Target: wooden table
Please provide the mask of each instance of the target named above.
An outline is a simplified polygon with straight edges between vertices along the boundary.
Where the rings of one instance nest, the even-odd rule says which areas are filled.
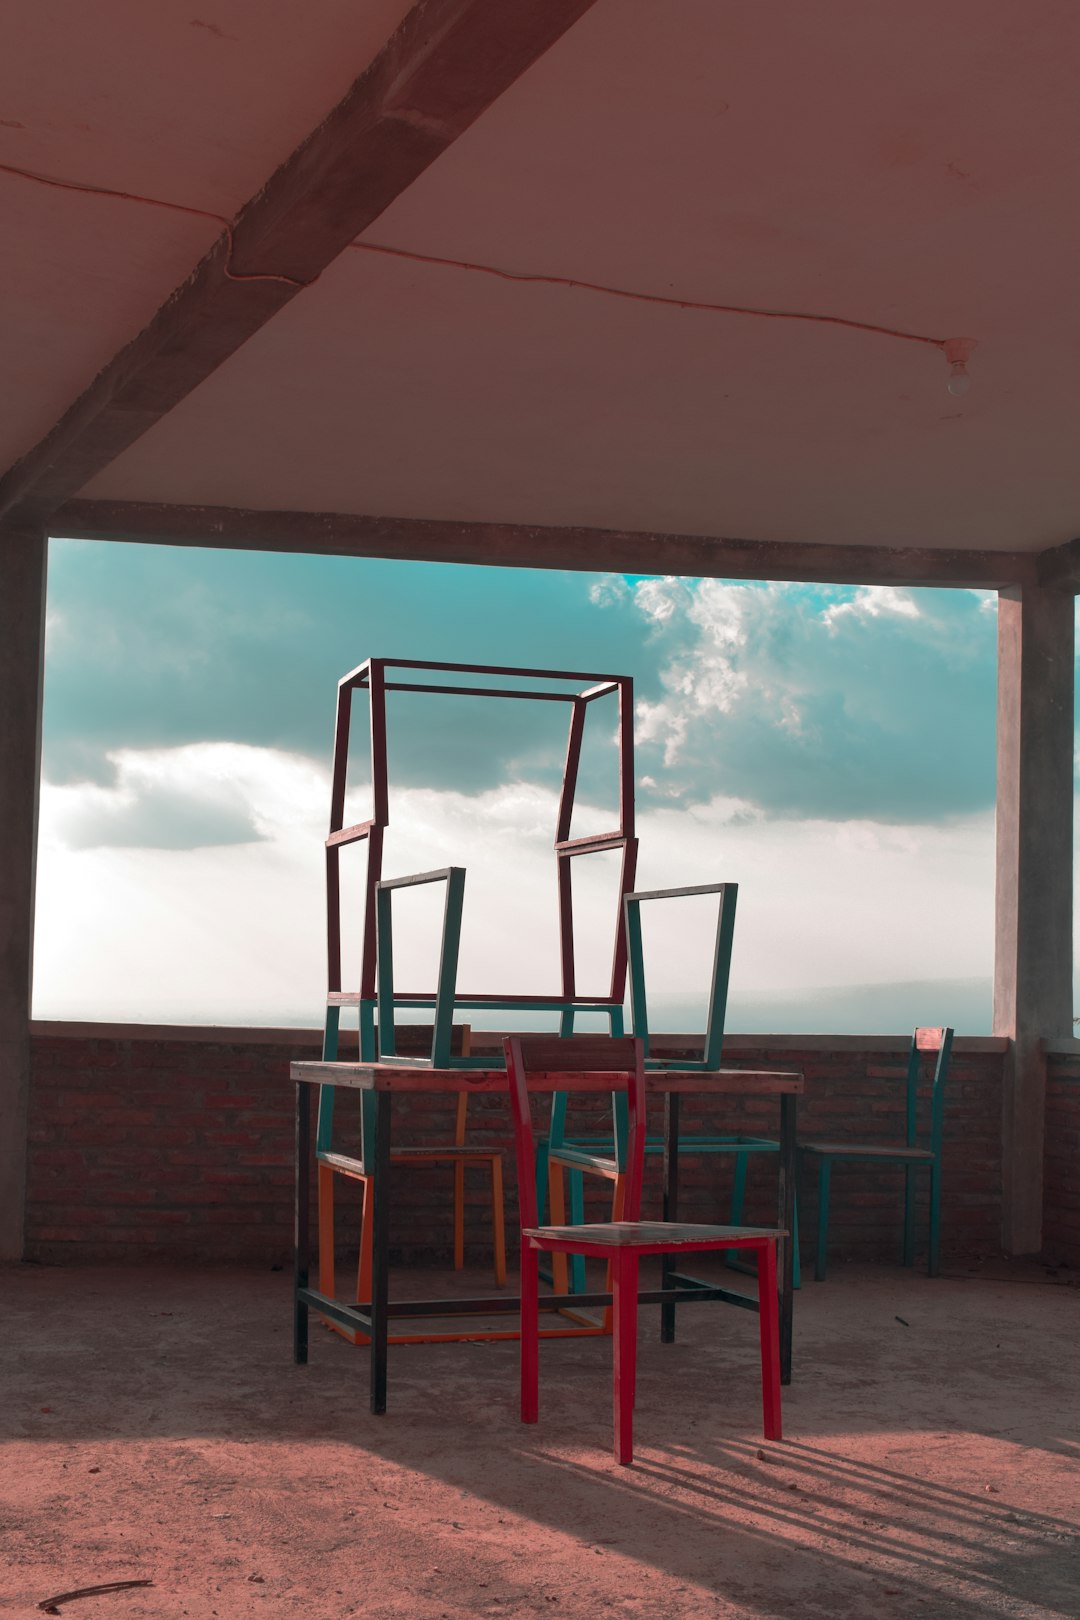
[[[394,1094],[508,1092],[507,1076],[503,1069],[438,1069],[400,1063],[292,1062],[290,1072],[296,1086],[294,1360],[303,1365],[308,1359],[308,1309],[370,1336],[370,1409],[377,1415],[386,1410],[388,1328],[390,1316],[424,1317],[517,1311],[519,1299],[505,1295],[475,1299],[391,1302],[389,1297],[391,1106]],[[322,1085],[375,1093],[375,1140],[363,1166],[373,1177],[373,1278],[370,1304],[350,1305],[332,1298],[309,1286],[312,1141],[311,1118],[314,1093]],[[679,1102],[682,1095],[776,1097],[780,1111],[777,1225],[791,1234],[794,1220],[797,1096],[805,1090],[802,1076],[795,1072],[724,1069],[704,1072],[671,1068],[646,1071],[646,1092],[664,1097],[663,1215],[668,1221],[678,1219]],[[669,1265],[657,1290],[641,1290],[640,1302],[661,1304],[661,1338],[673,1340],[676,1304],[717,1300],[757,1311],[757,1299],[740,1291],[672,1272]],[[792,1338],[792,1244],[790,1238],[780,1243],[780,1343],[782,1383],[790,1383]],[[530,1076],[530,1091],[610,1092],[611,1077],[602,1073],[562,1073]],[[545,1311],[607,1305],[611,1294],[545,1295],[540,1304]]]

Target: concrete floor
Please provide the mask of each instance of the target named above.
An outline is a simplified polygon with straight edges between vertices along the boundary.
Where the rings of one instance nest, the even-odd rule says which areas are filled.
[[[797,1298],[795,1383],[785,1394],[785,1443],[760,1441],[754,1317],[717,1306],[684,1311],[675,1347],[655,1343],[655,1312],[644,1313],[636,1465],[620,1470],[610,1458],[609,1340],[558,1341],[543,1349],[541,1425],[524,1429],[515,1418],[516,1344],[465,1344],[392,1349],[389,1414],[374,1420],[366,1411],[366,1353],[316,1327],[307,1369],[291,1365],[289,1281],[285,1274],[164,1268],[64,1270],[23,1266],[0,1272],[3,1300],[0,1508],[0,1607],[29,1616],[44,1598],[82,1586],[141,1577],[153,1586],[80,1599],[61,1611],[94,1620],[357,1615],[439,1620],[478,1615],[761,1617],[1074,1617],[1080,1614],[1080,1412],[1075,1353],[1080,1306],[1076,1277],[1021,1265],[933,1281],[895,1269],[844,1267]],[[422,1290],[433,1280],[412,1275],[397,1285]]]

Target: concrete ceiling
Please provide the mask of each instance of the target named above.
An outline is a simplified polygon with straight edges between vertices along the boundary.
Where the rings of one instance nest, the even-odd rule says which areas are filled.
[[[1075,447],[1080,223],[1073,176],[1080,150],[1080,10],[1064,0],[916,0],[903,6],[805,0],[601,0],[378,218],[364,239],[423,254],[687,299],[836,316],[934,338],[974,338],[970,393],[953,400],[941,349],[837,325],[686,311],[350,249],[82,490],[100,499],[648,530],[851,545],[1043,550],[1080,532],[1080,458]],[[0,161],[231,214],[341,95],[407,8],[403,2],[309,8],[212,0],[193,20],[177,3],[67,6],[39,3],[4,56]],[[9,461],[39,439],[100,365],[138,329],[219,232],[215,224],[131,203],[50,191],[0,173],[8,224],[9,389],[0,408],[0,439]]]

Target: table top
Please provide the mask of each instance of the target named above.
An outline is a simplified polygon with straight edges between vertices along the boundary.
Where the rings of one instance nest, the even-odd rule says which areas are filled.
[[[507,1091],[508,1081],[505,1069],[445,1069],[402,1063],[295,1061],[290,1064],[290,1078],[299,1082],[344,1088],[402,1093],[419,1092],[478,1093]],[[694,1093],[702,1095],[769,1096],[800,1094],[806,1089],[800,1072],[739,1069],[700,1070],[650,1069],[645,1072],[646,1093]],[[528,1078],[529,1091],[609,1092],[612,1088],[612,1071],[531,1071]]]

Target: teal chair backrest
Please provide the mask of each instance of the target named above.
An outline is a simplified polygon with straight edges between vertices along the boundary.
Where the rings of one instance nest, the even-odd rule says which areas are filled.
[[[702,1059],[673,1059],[679,1068],[709,1070],[719,1068],[723,1045],[738,885],[730,882],[627,894],[624,899],[624,908],[633,1033],[642,1040],[647,1063],[654,1067],[662,1066],[661,1060],[649,1059],[650,1035],[641,917],[641,908],[644,902],[714,894],[718,896],[717,926],[714,944]]]
[[[724,1035],[738,885],[732,882],[629,893],[623,900],[633,1035],[641,1040],[647,1068],[677,1067],[681,1069],[708,1071],[720,1067]],[[649,1057],[650,1033],[641,911],[644,902],[702,895],[718,896],[717,924],[713,950],[703,1048],[701,1059],[676,1058],[669,1061]],[[625,1094],[613,1095],[615,1158],[621,1170],[626,1166],[628,1125]],[[560,1109],[553,1109],[551,1142],[553,1146],[562,1143],[565,1124],[565,1099]]]
[[[940,1156],[943,1136],[945,1083],[949,1068],[954,1031],[951,1027],[918,1027],[914,1032],[909,1053],[906,1082],[906,1142],[909,1147],[918,1147],[918,1091],[923,1054],[937,1052],[931,1089],[930,1128],[930,1148],[936,1157]]]

